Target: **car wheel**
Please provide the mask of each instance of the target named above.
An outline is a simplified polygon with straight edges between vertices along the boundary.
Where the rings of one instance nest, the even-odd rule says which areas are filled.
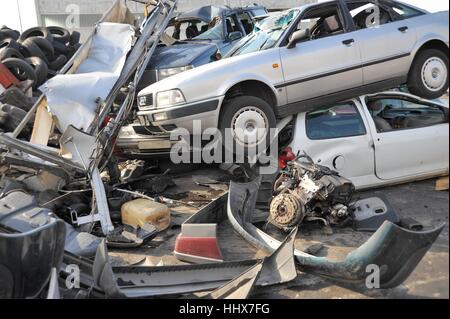
[[[440,98],[447,90],[449,86],[449,57],[443,52],[436,49],[425,49],[427,50],[420,51],[414,61],[409,75],[408,84],[410,92],[423,98],[430,99]]]
[[[276,127],[276,118],[272,107],[265,101],[259,98],[251,96],[240,96],[230,100],[223,106],[220,118],[220,128],[222,133],[224,149],[236,154],[239,149],[244,150],[245,154],[256,154],[266,150],[270,141],[270,129]],[[232,137],[233,143],[227,142],[226,139],[228,136]],[[226,129],[230,129],[227,135]]]

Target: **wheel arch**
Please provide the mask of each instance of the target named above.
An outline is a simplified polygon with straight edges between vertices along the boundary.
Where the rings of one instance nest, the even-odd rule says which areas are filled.
[[[411,63],[411,69],[416,58],[419,52],[420,52],[427,49],[437,49],[441,51],[449,57],[449,45],[442,39],[438,37],[434,37],[436,38],[430,38],[424,39],[417,45],[413,51]]]
[[[277,94],[275,89],[265,82],[261,80],[253,79],[245,79],[237,82],[229,86],[224,95],[224,99],[220,108],[219,112],[221,113],[223,105],[229,100],[235,97],[240,96],[252,96],[260,98],[267,102],[272,108],[276,115],[276,108],[278,105],[278,99]]]

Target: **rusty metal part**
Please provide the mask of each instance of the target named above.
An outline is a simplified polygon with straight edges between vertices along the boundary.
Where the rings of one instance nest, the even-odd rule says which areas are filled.
[[[301,223],[306,215],[305,212],[304,207],[300,200],[294,194],[288,193],[283,193],[273,198],[270,205],[270,214],[269,216],[270,222],[281,228],[289,227],[293,227]]]

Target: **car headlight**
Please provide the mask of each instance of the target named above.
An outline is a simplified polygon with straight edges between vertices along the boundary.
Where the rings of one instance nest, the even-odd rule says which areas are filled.
[[[157,106],[159,108],[167,106],[177,105],[178,104],[185,103],[185,99],[181,91],[177,89],[173,89],[168,91],[158,92],[156,96]]]
[[[149,95],[138,96],[137,100],[138,102],[138,106],[140,107],[144,107],[153,106],[153,94],[147,94]]]
[[[161,69],[158,70],[158,80],[162,80],[171,76],[184,72],[193,68],[192,64],[187,66],[173,68]]]

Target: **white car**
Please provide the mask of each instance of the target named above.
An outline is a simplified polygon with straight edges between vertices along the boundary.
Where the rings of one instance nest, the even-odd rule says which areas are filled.
[[[304,151],[318,163],[332,168],[351,180],[359,189],[400,183],[443,175],[448,175],[449,165],[449,116],[448,103],[425,100],[410,94],[390,91],[364,96],[317,110],[298,114],[295,118],[292,133],[293,137],[290,145],[294,152]]]

